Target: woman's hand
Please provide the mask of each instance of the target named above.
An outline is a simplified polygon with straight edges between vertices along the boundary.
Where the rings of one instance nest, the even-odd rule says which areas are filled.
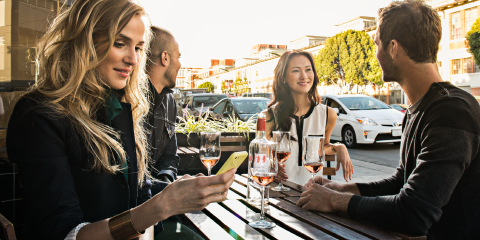
[[[278,172],[274,180],[274,181],[279,183],[283,181],[285,181],[289,178],[288,177],[286,173],[285,166],[284,164],[278,164]]]
[[[347,182],[352,179],[352,174],[354,174],[353,166],[347,149],[345,145],[341,144],[337,144],[339,145],[335,145],[335,150],[337,151],[336,158],[337,164],[336,171],[339,171],[341,165],[343,170],[343,174],[344,178]]]

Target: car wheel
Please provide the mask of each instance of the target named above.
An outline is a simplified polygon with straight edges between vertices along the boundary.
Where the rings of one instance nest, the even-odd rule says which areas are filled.
[[[354,130],[350,125],[343,130],[343,135],[342,133],[343,139],[343,141],[347,148],[354,148],[357,146],[357,142],[355,132]]]

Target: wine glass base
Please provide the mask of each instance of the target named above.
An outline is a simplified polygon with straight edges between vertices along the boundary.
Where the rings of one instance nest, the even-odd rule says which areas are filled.
[[[289,191],[290,189],[290,188],[283,186],[281,188],[278,186],[276,187],[270,188],[270,190],[277,191]]]
[[[272,222],[269,222],[264,220],[260,220],[255,222],[250,222],[249,225],[250,226],[254,228],[272,228],[276,226],[276,224]]]

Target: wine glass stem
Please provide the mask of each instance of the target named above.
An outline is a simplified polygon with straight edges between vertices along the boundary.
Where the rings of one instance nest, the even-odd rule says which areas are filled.
[[[312,176],[313,183],[315,183],[315,174],[313,173],[311,174]]]
[[[261,186],[261,212],[260,221],[264,220],[265,218],[264,207],[264,203],[265,199],[264,201],[265,186]]]
[[[211,168],[207,168],[208,170],[208,176],[212,175],[211,174]]]
[[[282,181],[281,180],[278,186],[278,189],[282,189],[283,187]]]

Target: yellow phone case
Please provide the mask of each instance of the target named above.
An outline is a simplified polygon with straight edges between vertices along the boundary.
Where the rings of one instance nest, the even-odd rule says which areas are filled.
[[[245,151],[240,151],[242,152],[235,152],[231,155],[220,169],[216,174],[217,175],[223,174],[224,173],[233,168],[238,168],[246,158],[248,155],[249,154]]]

